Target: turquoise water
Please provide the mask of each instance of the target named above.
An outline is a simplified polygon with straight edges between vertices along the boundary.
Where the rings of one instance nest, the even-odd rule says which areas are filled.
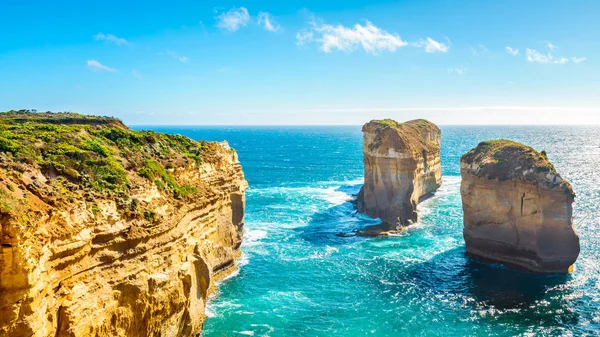
[[[600,127],[443,127],[442,158],[444,179],[442,188],[435,196],[419,205],[422,221],[400,236],[385,238],[341,238],[334,235],[377,222],[357,214],[350,202],[362,184],[362,135],[358,127],[252,127],[152,128],[156,130],[187,135],[195,139],[220,140],[227,139],[238,152],[251,188],[247,191],[247,205],[245,238],[239,272],[221,283],[219,292],[210,302],[203,336],[429,336],[600,335],[600,172]],[[481,140],[507,138],[526,143],[539,150],[545,149],[560,173],[572,183],[576,192],[575,223],[580,236],[582,249],[573,274],[566,276],[540,276],[475,262],[464,256],[459,168],[459,157]]]

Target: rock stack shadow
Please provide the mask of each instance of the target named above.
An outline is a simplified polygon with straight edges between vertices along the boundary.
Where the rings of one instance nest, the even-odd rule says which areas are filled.
[[[334,191],[345,193],[352,197],[352,199],[313,214],[307,226],[300,227],[293,229],[299,233],[299,236],[311,244],[317,246],[350,244],[360,239],[355,234],[356,230],[369,225],[375,225],[380,222],[358,213],[355,206],[356,200],[356,194],[362,185],[363,184],[345,185],[341,186]]]
[[[548,291],[561,285],[568,281],[569,276],[565,274],[554,274],[550,275],[538,274],[526,271],[516,270],[496,264],[490,264],[467,257],[463,272],[466,287],[477,301],[485,303],[499,309],[525,309],[529,307],[545,297]]]
[[[563,286],[570,278],[570,274],[538,274],[531,272],[511,269],[498,264],[488,264],[472,259],[465,255],[465,247],[461,246],[437,255],[428,261],[416,264],[407,268],[399,277],[405,278],[410,276],[420,287],[427,288],[436,293],[463,295],[474,299],[473,305],[503,310],[515,310],[520,314],[537,314],[529,312],[531,307],[541,300],[549,300],[549,292]],[[553,299],[551,304],[554,308],[557,315],[573,315],[567,310],[558,310],[567,305],[562,299],[557,301]]]

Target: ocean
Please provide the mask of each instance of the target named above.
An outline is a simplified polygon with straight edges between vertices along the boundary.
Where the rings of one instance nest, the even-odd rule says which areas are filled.
[[[335,233],[351,231],[378,222],[356,212],[351,202],[361,187],[363,175],[361,126],[317,127],[134,127],[185,135],[198,140],[226,140],[237,150],[248,182],[245,235],[238,271],[220,283],[219,290],[209,301],[203,336],[513,336],[517,335],[546,336],[600,336],[600,151],[600,126],[442,126],[442,150],[443,185],[434,196],[419,205],[420,221],[401,235],[383,238],[337,237]],[[478,262],[465,257],[464,250],[459,163],[461,156],[481,141],[501,138],[515,140],[547,152],[559,173],[572,184],[577,195],[574,207],[574,222],[581,241],[581,251],[574,273],[567,275],[539,275]]]

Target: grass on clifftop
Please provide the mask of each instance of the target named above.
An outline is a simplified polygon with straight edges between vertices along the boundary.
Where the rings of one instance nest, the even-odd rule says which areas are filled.
[[[405,122],[401,123],[389,118],[381,120],[373,120],[369,123],[379,124],[395,128],[407,126],[415,127],[421,129],[429,128],[434,129],[439,131],[439,128],[433,123],[429,121],[424,119],[420,119],[412,120]]]
[[[556,171],[553,165],[548,159],[545,151],[538,152],[531,147],[511,140],[499,139],[501,140],[492,140],[484,141],[478,144],[473,153],[469,156],[470,152],[463,159],[469,163],[477,159],[481,165],[491,162],[501,163],[504,162],[516,162],[520,159],[525,159],[527,164],[523,167],[531,168],[538,172],[548,172],[556,175]]]
[[[381,120],[374,120],[371,122],[378,123],[383,124],[383,125],[391,127],[396,127],[398,126],[398,122],[389,118]]]
[[[4,164],[8,162],[38,166],[46,176],[62,176],[72,184],[97,191],[112,194],[121,194],[127,191],[129,182],[128,171],[133,171],[153,182],[162,190],[171,192],[177,198],[184,198],[196,192],[195,188],[187,185],[179,185],[169,171],[170,168],[182,166],[189,162],[201,163],[203,159],[203,149],[211,143],[193,141],[186,137],[146,131],[132,131],[116,118],[91,116],[73,113],[35,113],[27,110],[13,111],[0,113],[0,161]]]
[[[431,141],[427,138],[426,134],[436,133],[440,134],[440,129],[433,123],[424,119],[418,119],[400,123],[394,120],[388,118],[381,120],[373,120],[363,126],[363,131],[368,129],[373,130],[379,135],[383,136],[383,134],[391,135],[398,140],[394,146],[401,148],[408,147],[416,151],[439,151],[439,142]],[[377,141],[369,145],[373,150],[380,145]]]
[[[558,174],[554,166],[549,160],[545,151],[538,152],[531,147],[514,141],[503,139],[498,140],[490,140],[479,143],[478,146],[467,153],[461,158],[461,162],[471,165],[475,163],[478,167],[478,175],[486,176],[490,179],[498,179],[502,181],[513,179],[527,179],[532,180],[540,178],[535,174],[540,174],[544,175],[548,173],[554,175]],[[563,179],[560,183],[565,189],[565,193],[569,194],[573,194],[572,188],[568,182]],[[523,172],[531,170],[529,174],[524,175]],[[555,185],[551,181],[550,186]]]

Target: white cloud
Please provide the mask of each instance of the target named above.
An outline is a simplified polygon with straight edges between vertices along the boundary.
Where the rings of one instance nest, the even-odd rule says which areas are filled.
[[[552,54],[549,53],[546,55],[540,53],[535,50],[527,48],[526,51],[526,55],[527,59],[529,62],[548,63],[552,62],[553,58]]]
[[[461,66],[454,68],[448,68],[447,71],[449,75],[456,75],[461,76],[467,73],[467,69],[466,67],[461,65]]]
[[[506,46],[506,49],[507,53],[511,54],[511,55],[515,56],[519,54],[519,50],[518,49],[514,49],[509,46]]]
[[[140,80],[142,79],[142,75],[134,69],[131,72],[132,75],[136,78]]]
[[[260,11],[262,12],[259,12],[257,21],[259,25],[260,25],[265,29],[272,32],[275,32],[281,29],[280,25],[276,23],[275,19],[273,17],[270,13],[264,12]]]
[[[108,67],[95,60],[88,60],[87,63],[88,68],[95,71],[101,71],[116,72],[117,70],[113,68]]]
[[[318,24],[313,21],[311,23],[312,29],[302,31],[297,34],[297,44],[301,45],[313,41],[319,44],[321,51],[328,53],[337,50],[346,52],[350,52],[360,48],[370,54],[376,55],[383,51],[394,51],[401,47],[406,46],[407,42],[401,39],[399,35],[390,33],[375,26],[369,21],[365,21],[365,25],[357,24],[352,27],[346,27],[340,24],[336,25],[322,24]]]
[[[314,36],[312,31],[308,31],[304,30],[299,32],[296,34],[296,43],[298,46],[302,46],[312,41]]]
[[[546,47],[551,50],[553,50],[559,47],[557,47],[557,46],[553,44],[550,41],[546,41]]]
[[[413,44],[418,47],[423,47],[427,53],[443,52],[447,52],[449,50],[449,46],[443,43],[436,41],[429,37],[428,36],[426,40],[422,39],[420,39],[417,43]]]
[[[531,62],[535,62],[545,64],[565,64],[569,62],[569,58],[563,57],[556,57],[551,53],[543,54],[533,49],[527,48],[526,53],[527,61]],[[575,57],[571,57],[570,60],[575,63],[577,63],[585,61],[587,59],[584,57],[579,58]]]
[[[94,34],[93,39],[99,41],[104,41],[114,43],[117,45],[128,45],[129,43],[126,39],[122,38],[120,38],[112,34],[109,34],[99,33],[95,35]]]
[[[234,8],[226,12],[221,14],[216,17],[218,21],[217,27],[223,30],[234,32],[248,25],[250,21],[250,16],[248,10],[243,7],[238,8]]]
[[[188,57],[179,55],[175,52],[168,49],[164,52],[166,52],[166,54],[181,62],[186,62],[190,59]]]
[[[568,59],[564,57],[560,57],[555,59],[554,58],[554,63],[557,64],[564,64],[569,62],[569,59]]]

